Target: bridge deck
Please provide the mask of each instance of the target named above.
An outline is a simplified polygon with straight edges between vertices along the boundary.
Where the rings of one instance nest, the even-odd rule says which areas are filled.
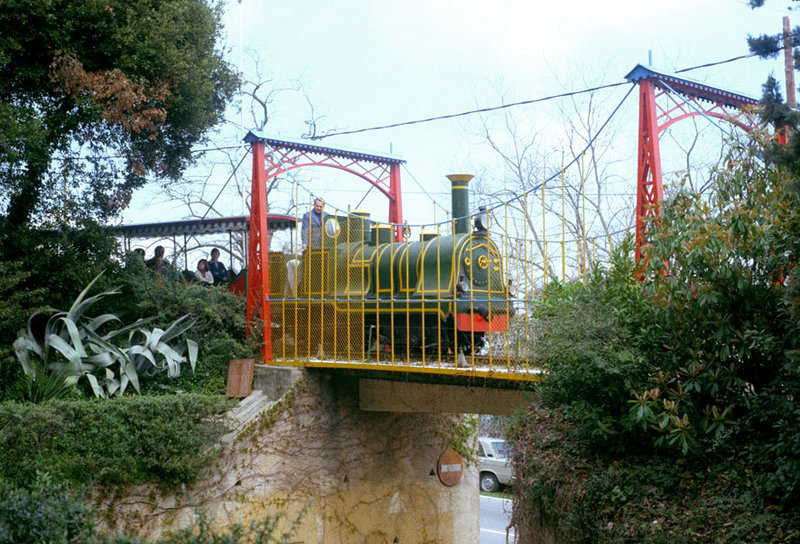
[[[296,358],[288,358],[265,362],[270,366],[287,366],[345,371],[357,376],[431,383],[480,383],[489,387],[505,388],[541,382],[546,372],[541,368],[531,366],[529,362],[524,360],[517,361],[495,358],[491,360],[487,357],[466,357],[457,364],[454,360],[430,361],[415,360],[405,361],[354,361],[319,358],[300,359]]]

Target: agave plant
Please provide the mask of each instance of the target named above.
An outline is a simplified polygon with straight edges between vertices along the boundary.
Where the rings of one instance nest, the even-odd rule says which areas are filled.
[[[172,343],[194,325],[195,320],[187,320],[189,316],[183,316],[174,322],[165,331],[157,327],[151,331],[143,329],[136,329],[130,333],[127,344],[127,354],[139,375],[151,376],[166,371],[170,379],[179,376],[181,364],[188,361],[194,372],[198,348],[197,342],[187,339],[183,342]]]
[[[167,370],[169,377],[179,376],[181,364],[188,361],[194,371],[197,355],[197,343],[188,339],[178,339],[195,323],[184,315],[165,330],[158,328],[150,330],[143,328],[152,318],[138,320],[131,324],[105,331],[107,324],[122,322],[117,316],[109,313],[93,318],[86,317],[87,310],[104,297],[119,293],[113,289],[87,298],[87,294],[100,276],[99,274],[80,294],[68,311],[50,310],[35,313],[29,318],[27,328],[20,331],[14,345],[16,355],[26,377],[26,398],[35,402],[68,394],[82,378],[88,382],[95,396],[102,398],[123,394],[130,384],[139,392],[139,375],[151,376]],[[39,326],[46,314],[50,314],[43,327]]]

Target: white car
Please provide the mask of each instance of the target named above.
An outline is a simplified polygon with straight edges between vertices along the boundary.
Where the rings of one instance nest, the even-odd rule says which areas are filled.
[[[512,483],[513,477],[510,460],[510,454],[509,447],[504,439],[487,437],[478,437],[478,463],[480,490],[487,492],[495,492],[499,490],[501,484],[508,485]]]

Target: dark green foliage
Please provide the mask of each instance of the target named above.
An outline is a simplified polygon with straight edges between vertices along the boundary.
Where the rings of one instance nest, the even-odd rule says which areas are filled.
[[[168,486],[191,482],[215,454],[213,446],[225,428],[216,418],[231,406],[225,398],[192,395],[120,398],[103,401],[53,401],[38,405],[7,402],[0,405],[0,477],[21,486],[33,480],[37,472],[47,471],[57,480],[83,485],[93,484],[135,484],[145,482],[157,482]]]
[[[762,58],[768,59],[777,57],[783,50],[783,37],[779,34],[773,35],[763,35],[756,37],[748,36],[747,41],[750,51],[757,54]]]
[[[776,391],[770,391],[761,395],[753,404],[752,414],[747,421],[746,429],[752,436],[761,438],[753,441],[748,450],[748,459],[764,476],[764,494],[778,504],[782,510],[790,511],[800,506],[800,431],[800,407],[794,398],[788,398]]]
[[[33,475],[29,485],[17,487],[0,478],[0,544],[83,544],[90,541],[94,534],[94,523],[91,510],[83,505],[66,486],[53,482],[48,475],[40,473]]]
[[[626,455],[611,461],[601,456],[590,458],[574,451],[570,443],[571,425],[556,413],[533,409],[519,418],[509,435],[514,445],[512,461],[517,479],[514,487],[515,505],[512,519],[523,541],[543,542],[545,534],[552,532],[556,542],[603,544],[707,544],[794,543],[800,538],[800,514],[795,510],[783,511],[763,496],[764,478],[745,457],[734,456],[709,465],[687,458],[656,455]]]
[[[628,417],[628,400],[631,391],[647,383],[649,369],[641,348],[645,305],[641,284],[635,279],[633,264],[629,256],[630,243],[626,243],[617,248],[610,271],[594,270],[585,282],[564,284],[556,282],[549,284],[535,310],[536,342],[535,347],[537,360],[545,361],[550,374],[541,389],[545,403],[561,411],[574,426],[587,450],[618,451],[630,448],[636,437],[630,433],[634,424]]]
[[[211,394],[224,393],[228,362],[231,358],[251,358],[259,355],[257,342],[245,340],[246,324],[245,299],[232,294],[223,287],[209,287],[177,280],[156,280],[148,273],[140,259],[131,255],[119,277],[120,295],[115,306],[108,307],[106,311],[119,312],[122,319],[129,320],[152,316],[158,316],[151,326],[163,326],[186,314],[196,321],[189,336],[200,345],[196,373],[182,372],[180,377],[174,380],[162,375],[143,383],[143,391],[181,390]]]
[[[5,271],[0,277],[0,298],[3,302],[0,306],[0,401],[5,400],[17,392],[12,391],[20,376],[21,372],[18,364],[15,364],[15,358],[12,347],[13,340],[18,330],[24,326],[28,315],[36,308],[42,306],[47,293],[43,287],[27,289],[23,287],[31,274],[25,270],[20,262],[5,262]]]
[[[26,321],[30,309],[51,306],[58,307],[69,306],[76,295],[102,271],[106,270],[106,277],[98,287],[106,289],[109,276],[113,277],[119,269],[116,239],[105,229],[92,222],[83,222],[76,227],[50,230],[10,230],[0,229],[0,257],[7,272],[0,282],[0,291],[13,306],[0,310],[0,338],[4,342],[10,338],[12,342],[17,331]],[[23,310],[22,316],[18,314],[16,308]]]

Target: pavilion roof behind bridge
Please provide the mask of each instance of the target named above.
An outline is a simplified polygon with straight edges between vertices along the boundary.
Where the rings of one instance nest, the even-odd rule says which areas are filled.
[[[147,238],[168,237],[178,235],[195,235],[240,232],[248,232],[251,219],[247,216],[236,216],[220,218],[139,224],[118,226],[113,228],[114,231],[129,238]],[[269,214],[268,219],[268,230],[281,230],[296,228],[297,218],[292,216],[276,214]]]

